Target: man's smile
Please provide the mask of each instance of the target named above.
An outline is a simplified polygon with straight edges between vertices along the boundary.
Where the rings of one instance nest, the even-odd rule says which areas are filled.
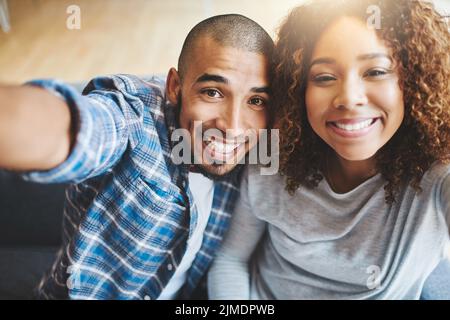
[[[225,140],[218,138],[214,136],[208,136],[203,142],[203,149],[212,161],[213,160],[226,161],[230,161],[233,157],[237,155],[242,148],[245,147],[246,141],[241,138],[241,141],[237,140]]]

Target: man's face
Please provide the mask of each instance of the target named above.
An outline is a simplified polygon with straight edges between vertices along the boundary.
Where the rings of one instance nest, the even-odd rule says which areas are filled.
[[[205,37],[198,40],[196,46],[191,54],[183,79],[178,86],[173,84],[178,76],[174,68],[169,72],[168,81],[168,92],[169,99],[173,104],[181,102],[180,116],[179,120],[181,128],[188,130],[190,134],[194,157],[204,171],[216,176],[221,176],[230,172],[256,143],[258,138],[248,139],[248,132],[256,132],[267,127],[268,109],[268,60],[263,55],[229,47],[219,46],[212,38]]]

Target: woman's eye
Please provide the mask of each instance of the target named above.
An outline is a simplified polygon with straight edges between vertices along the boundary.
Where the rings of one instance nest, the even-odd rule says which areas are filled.
[[[377,69],[372,69],[374,70],[370,70],[365,73],[365,76],[372,77],[378,77],[383,76],[389,73],[387,70]]]
[[[313,81],[319,83],[324,83],[329,82],[335,80],[336,80],[336,78],[332,76],[328,75],[319,75],[314,77],[313,76]]]
[[[207,95],[208,97],[213,98],[218,98],[222,97],[221,93],[217,90],[213,89],[205,89],[207,90],[203,90],[202,93]]]

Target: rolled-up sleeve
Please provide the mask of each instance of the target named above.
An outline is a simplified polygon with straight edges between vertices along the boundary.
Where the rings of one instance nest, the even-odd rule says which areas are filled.
[[[50,170],[27,172],[21,174],[23,179],[41,183],[76,183],[102,174],[119,161],[127,147],[134,147],[140,139],[142,132],[143,103],[133,91],[132,83],[127,83],[127,78],[119,76],[94,78],[87,86],[82,95],[70,86],[55,80],[37,80],[26,83],[29,85],[38,86],[50,91],[65,100],[71,111],[71,120],[75,135],[75,139],[68,158],[60,165]]]

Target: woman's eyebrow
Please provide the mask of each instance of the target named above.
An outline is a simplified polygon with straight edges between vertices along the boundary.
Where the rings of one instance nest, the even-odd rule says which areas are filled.
[[[384,53],[370,53],[368,54],[364,54],[357,56],[357,59],[360,60],[369,60],[373,59],[384,58],[389,60],[392,61],[391,57],[388,55]]]
[[[310,69],[313,65],[320,64],[335,64],[336,62],[336,60],[332,58],[328,58],[324,57],[325,58],[318,58],[312,61],[310,65]]]
[[[361,61],[362,60],[370,60],[374,59],[383,58],[390,60],[392,63],[392,58],[388,55],[384,53],[370,53],[366,54],[362,54],[357,56],[357,60]],[[310,65],[310,69],[313,65],[320,64],[336,64],[336,60],[332,58],[328,57],[321,57],[323,58],[318,58],[312,61]]]

